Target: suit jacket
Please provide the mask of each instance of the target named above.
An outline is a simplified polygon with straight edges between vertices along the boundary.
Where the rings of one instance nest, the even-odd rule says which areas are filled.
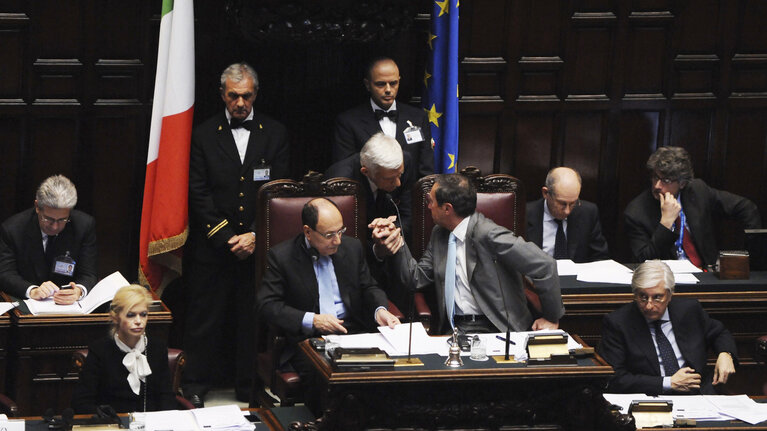
[[[268,250],[268,267],[257,295],[257,313],[263,322],[275,325],[286,333],[290,339],[296,342],[308,336],[303,330],[302,320],[306,312],[319,313],[319,287],[313,267],[313,260],[305,244],[304,234],[299,234],[295,239],[282,242]],[[386,307],[388,303],[385,293],[380,290],[370,275],[365,259],[362,244],[353,237],[343,236],[338,251],[331,256],[339,289],[346,311],[344,326],[351,330],[360,331],[375,330],[376,324],[374,318],[375,310],[380,306]]]
[[[0,234],[0,289],[19,299],[26,299],[26,289],[32,285],[38,285],[53,278],[51,268],[46,261],[42,243],[42,235],[35,209],[31,208],[12,216],[3,223]],[[54,247],[54,256],[64,255],[67,251],[76,263],[74,277],[65,281],[73,281],[90,290],[97,281],[96,268],[96,238],[94,217],[73,209],[70,214],[70,220],[57,237]],[[56,274],[57,282],[62,281],[61,276]]]
[[[581,206],[574,208],[567,219],[567,233],[568,257],[575,262],[579,263],[609,259],[608,247],[602,232],[598,209],[596,205],[590,202],[581,200]],[[526,213],[527,225],[526,235],[528,240],[543,248],[543,221],[545,200],[541,198],[527,205]]]
[[[267,181],[254,181],[254,168],[271,167],[270,180],[289,177],[289,151],[284,125],[254,110],[253,122],[256,126],[251,131],[244,161],[241,162],[228,121],[223,111],[194,128],[191,145],[189,181],[189,197],[190,231],[187,248],[196,260],[213,263],[236,258],[229,250],[227,242],[232,236],[255,230],[257,194],[259,187]]]
[[[427,115],[423,110],[398,101],[397,106],[398,115],[396,133],[395,137],[402,147],[403,151],[409,153],[413,164],[417,168],[413,168],[417,178],[432,174],[434,161],[431,143],[431,134]],[[376,133],[383,131],[371,107],[370,102],[366,101],[365,103],[340,114],[336,119],[332,152],[332,159],[334,163],[359,152],[370,137]],[[416,127],[420,127],[424,140],[419,143],[407,144],[403,131],[409,127],[408,120]]]
[[[600,354],[614,369],[615,373],[608,385],[607,392],[628,393],[643,393],[658,396],[662,391],[662,380],[659,363],[648,324],[635,303],[628,303],[604,317],[602,331],[602,336],[599,348]],[[701,394],[713,394],[712,375],[706,372],[707,349],[711,349],[718,353],[729,352],[737,364],[736,344],[729,331],[717,320],[710,318],[697,300],[685,298],[673,297],[668,306],[669,316],[677,344],[687,364],[702,375]]]
[[[144,410],[144,394],[147,393],[146,406],[147,411],[171,410],[176,408],[175,396],[172,390],[167,349],[161,340],[148,337],[147,358],[152,374],[147,377],[139,395],[132,391],[127,381],[128,372],[122,362],[125,355],[117,346],[112,336],[97,340],[89,346],[89,352],[72,396],[72,406],[77,414],[94,414],[98,405],[110,404],[119,414]]]
[[[330,166],[325,174],[327,178],[344,177],[356,180],[361,184],[366,201],[367,223],[378,217],[383,218],[393,215],[398,215],[394,205],[387,201],[383,207],[377,207],[375,197],[370,187],[370,183],[366,176],[361,173],[360,153],[358,152]],[[401,186],[390,193],[399,210],[400,221],[406,240],[410,238],[412,212],[412,195],[411,191],[416,179],[413,174],[413,170],[409,163],[410,157],[409,153],[404,153],[404,162],[405,168],[401,178]]]
[[[475,299],[480,309],[499,330],[525,331],[531,327],[533,319],[527,306],[522,277],[527,276],[533,280],[543,308],[543,318],[556,323],[564,313],[555,260],[534,244],[514,235],[511,231],[496,224],[476,211],[470,218],[465,240],[466,250],[467,276]],[[445,310],[444,288],[447,247],[450,231],[438,225],[433,228],[429,244],[420,261],[416,262],[406,245],[386,261],[392,265],[391,272],[398,275],[401,283],[414,289],[421,289],[434,285],[439,309],[437,329],[443,333],[451,331]]]
[[[737,220],[746,228],[761,228],[760,216],[756,205],[746,198],[724,191],[711,188],[699,179],[693,179],[681,192],[681,201],[686,220],[692,234],[695,247],[705,266],[715,264],[719,249],[716,243],[716,229],[718,221],[723,217]],[[651,191],[647,189],[629,203],[625,210],[626,232],[635,262],[642,262],[649,259],[676,259],[675,241],[678,237],[678,232],[673,232],[660,224],[661,215],[659,202],[652,195]]]

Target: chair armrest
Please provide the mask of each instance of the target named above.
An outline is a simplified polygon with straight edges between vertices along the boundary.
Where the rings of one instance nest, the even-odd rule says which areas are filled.
[[[8,397],[0,393],[0,405],[2,405],[2,409],[5,414],[9,417],[17,417],[19,413],[17,404],[12,400]]]
[[[179,408],[179,410],[190,410],[195,409],[194,405],[188,400],[182,396],[180,395],[175,395],[176,401]]]
[[[401,321],[405,320],[405,316],[393,302],[389,301],[387,309],[392,314],[396,317]]]
[[[755,358],[760,362],[767,363],[767,335],[756,338],[755,347]]]
[[[432,314],[430,309],[422,292],[416,292],[413,297],[416,312],[418,316],[418,319],[422,324],[427,332],[429,332],[431,322]]]

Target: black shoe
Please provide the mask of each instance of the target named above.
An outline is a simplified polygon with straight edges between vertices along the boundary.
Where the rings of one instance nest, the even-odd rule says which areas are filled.
[[[201,397],[197,394],[192,394],[187,398],[190,403],[196,408],[202,408],[204,407],[204,403]]]

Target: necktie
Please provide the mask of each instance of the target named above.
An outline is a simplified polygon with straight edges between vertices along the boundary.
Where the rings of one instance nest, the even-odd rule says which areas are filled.
[[[554,254],[554,259],[568,259],[567,245],[567,241],[563,225],[563,221],[558,219],[553,219],[557,224],[557,229],[555,241]]]
[[[655,335],[656,341],[661,358],[663,367],[665,371],[665,376],[671,376],[679,370],[677,359],[670,342],[663,332],[662,333],[661,324],[665,321],[657,320],[653,322],[655,330]]]
[[[454,234],[450,232],[446,262],[445,279],[445,303],[447,315],[452,329],[455,327],[453,318],[454,314],[455,302],[456,274],[456,238]]]
[[[252,120],[249,120],[243,121],[233,118],[232,118],[230,122],[230,127],[233,131],[234,130],[238,128],[243,128],[249,131],[251,130],[251,128]]]
[[[46,242],[45,253],[44,253],[46,261],[49,266],[52,264],[54,258],[56,237],[55,235],[49,235]]]
[[[397,110],[393,110],[387,111],[376,109],[374,112],[378,121],[381,121],[384,117],[388,117],[391,121],[395,122],[397,121],[397,117],[398,115]]]
[[[317,275],[319,290],[319,297],[320,313],[336,316],[333,287],[332,282],[331,269],[329,265],[331,261],[329,256],[320,256],[318,260],[318,268]]]
[[[685,226],[684,232],[680,232],[680,235],[682,235],[682,247],[687,257],[692,264],[699,268],[702,268],[702,261],[694,245],[691,232],[687,226]],[[681,225],[681,219],[682,218],[678,217],[675,222],[676,229],[679,230]]]

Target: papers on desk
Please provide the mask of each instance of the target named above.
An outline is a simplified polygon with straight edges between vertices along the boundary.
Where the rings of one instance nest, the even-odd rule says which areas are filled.
[[[393,329],[386,327],[379,327],[379,333],[358,334],[350,335],[325,335],[324,338],[329,342],[338,343],[341,348],[360,348],[377,347],[384,351],[390,356],[405,356],[408,352],[408,340],[410,324],[400,324]],[[412,354],[437,354],[447,357],[449,348],[448,340],[451,336],[429,336],[420,322],[413,323]],[[552,331],[511,332],[510,338],[513,342],[510,346],[510,355],[514,355],[516,360],[522,361],[527,359],[526,342],[528,334],[544,335],[567,334],[564,330],[555,330]],[[497,333],[495,334],[478,334],[486,348],[487,354],[492,355],[505,354],[505,333]],[[583,347],[568,336],[568,348],[573,349]],[[468,356],[471,352],[461,352],[461,356]]]
[[[630,285],[633,271],[627,267],[613,260],[607,260],[584,263],[575,263],[571,260],[567,259],[561,259],[556,261],[559,276],[576,275],[577,281],[596,283],[604,283],[623,284]],[[674,274],[676,284],[694,284],[700,282],[693,274],[702,271],[687,260],[663,260],[671,269]]]
[[[673,402],[673,410],[672,414],[674,418],[691,419],[699,421],[726,421],[735,418],[751,424],[755,424],[767,420],[767,404],[758,404],[745,395],[730,396],[718,395],[665,395],[654,397],[643,394],[604,394],[604,398],[612,404],[620,406],[622,413],[627,414],[631,401],[648,401],[669,400]]]
[[[122,287],[131,284],[117,271],[98,282],[88,293],[85,298],[70,305],[59,305],[55,303],[52,297],[41,300],[28,299],[24,301],[33,315],[46,314],[91,314],[96,308],[113,299],[116,292]]]
[[[254,424],[245,419],[244,414],[236,405],[221,406],[182,411],[176,410],[171,411],[149,412],[145,414],[145,431],[202,431],[224,430],[241,431],[252,431],[256,428]]]
[[[0,302],[0,315],[4,314],[19,305],[19,302]]]
[[[4,414],[0,414],[0,429],[8,431],[25,431],[25,423],[24,419],[10,419]]]

